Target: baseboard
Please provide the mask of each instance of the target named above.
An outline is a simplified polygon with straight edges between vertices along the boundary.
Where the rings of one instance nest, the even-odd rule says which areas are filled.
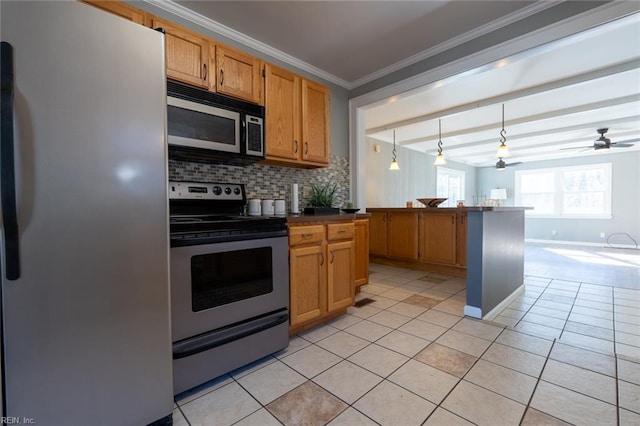
[[[520,294],[524,292],[525,288],[525,284],[522,284],[501,302],[497,305],[489,312],[482,318],[485,320],[492,321],[501,312],[517,298]]]
[[[538,239],[525,239],[525,243],[551,244],[552,245],[564,245],[585,246],[589,247],[610,248],[616,248],[633,249],[640,250],[640,248],[633,245],[625,244],[616,244],[598,243],[575,241],[552,240]]]

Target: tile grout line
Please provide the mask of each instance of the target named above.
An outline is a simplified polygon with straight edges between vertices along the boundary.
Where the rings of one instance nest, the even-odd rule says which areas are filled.
[[[524,318],[540,299],[541,295],[546,291],[553,280],[554,279],[550,279],[549,283],[547,283],[543,290],[538,296],[533,304],[526,310],[524,315],[520,318],[512,328],[515,329],[522,322]],[[526,291],[526,283],[524,283],[525,287],[525,293]],[[505,309],[509,307],[507,306]]]
[[[615,319],[616,307],[615,300],[616,302],[616,297],[614,288],[612,287],[611,291],[612,295],[612,315],[613,341],[613,345],[615,365],[615,378],[616,380],[615,385],[616,407],[616,414],[617,424],[620,425],[620,412],[619,389],[619,383],[618,362],[616,329],[616,323]]]
[[[555,345],[557,339],[553,339],[551,346],[548,352],[541,370],[537,379],[536,378],[536,383],[529,399],[526,405],[525,410],[521,419],[518,425],[521,425],[525,417],[528,410],[531,406],[531,403],[540,382],[548,361]],[[546,413],[544,413],[550,416],[556,418],[556,417]]]

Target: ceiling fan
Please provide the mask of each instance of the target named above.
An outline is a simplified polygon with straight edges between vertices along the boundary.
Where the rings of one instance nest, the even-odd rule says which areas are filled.
[[[561,150],[580,149],[588,149],[592,148],[596,150],[614,148],[618,148],[622,147],[625,148],[632,147],[634,143],[640,141],[640,138],[632,139],[620,142],[612,142],[609,138],[605,137],[605,133],[607,133],[609,129],[607,128],[601,128],[596,130],[600,136],[594,141],[593,145],[589,146],[566,148],[561,148]]]
[[[495,166],[498,171],[502,171],[506,169],[507,166],[512,167],[510,166],[515,166],[521,164],[522,164],[522,162],[518,162],[508,163],[508,164],[504,162],[503,158],[499,158],[499,160],[497,161]]]

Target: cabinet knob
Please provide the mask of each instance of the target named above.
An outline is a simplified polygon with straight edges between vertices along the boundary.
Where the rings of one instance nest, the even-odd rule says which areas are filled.
[[[333,250],[330,250],[331,256],[331,258],[330,263],[333,264],[334,260],[334,254]]]
[[[203,65],[203,80],[207,81],[207,65],[205,62]]]
[[[304,155],[306,156],[308,153],[309,149],[308,142],[305,141],[305,150]]]
[[[312,237],[312,234],[308,233],[305,233],[301,234],[301,237],[304,238],[308,238]]]
[[[224,72],[221,68],[220,73],[220,86],[223,86],[224,80]]]
[[[295,150],[294,148],[294,153],[296,153],[297,155],[298,149],[298,141],[296,140],[294,140]]]
[[[320,265],[323,266],[324,264],[324,254],[322,253],[320,253],[321,257],[321,260]]]

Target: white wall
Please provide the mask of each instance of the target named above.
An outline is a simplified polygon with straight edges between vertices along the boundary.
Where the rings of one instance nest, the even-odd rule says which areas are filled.
[[[417,198],[436,197],[436,168],[433,164],[435,157],[420,152],[397,146],[397,160],[401,169],[397,171],[390,171],[389,166],[392,159],[393,145],[367,138],[366,164],[365,177],[366,207],[405,207],[407,201],[416,201]],[[476,168],[447,160],[446,168],[465,171],[465,199],[468,204],[472,204],[472,195],[476,190]],[[375,144],[380,146],[380,152],[376,153],[374,149]]]
[[[513,206],[514,194],[515,171],[528,169],[570,166],[608,162],[612,162],[612,219],[584,219],[526,218],[525,237],[531,239],[553,240],[595,243],[606,243],[608,237],[612,244],[634,245],[626,235],[611,235],[615,234],[627,234],[640,243],[640,151],[626,152],[621,149],[614,153],[601,153],[574,158],[525,163],[499,172],[494,168],[478,168],[478,191],[487,195],[492,188],[501,187],[506,188],[508,197],[504,204]],[[602,231],[606,234],[604,239],[599,236]],[[558,235],[551,235],[554,229]]]

